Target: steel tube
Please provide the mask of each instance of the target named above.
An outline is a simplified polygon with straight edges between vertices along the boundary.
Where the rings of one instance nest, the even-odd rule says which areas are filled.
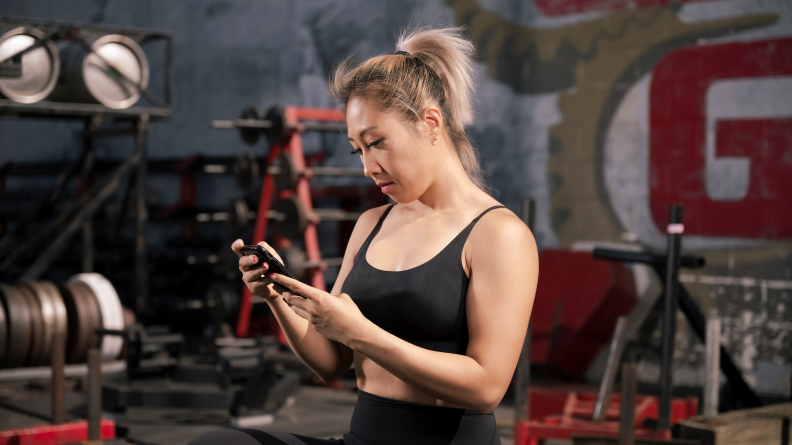
[[[644,264],[664,266],[666,262],[666,256],[642,252],[633,252],[596,248],[592,251],[592,255],[596,258],[621,261],[644,263]],[[700,268],[705,266],[706,262],[704,257],[692,256],[680,256],[680,267],[689,268]]]
[[[88,436],[88,441],[97,441],[101,439],[100,422],[101,424],[101,404],[102,400],[101,393],[101,382],[102,378],[101,374],[102,356],[101,351],[96,348],[91,348],[88,354],[88,385],[87,392]]]
[[[622,366],[622,385],[620,409],[619,440],[619,445],[635,445],[635,408],[637,389],[637,375],[635,363],[624,363]]]
[[[139,319],[146,309],[148,294],[148,271],[146,229],[148,216],[145,199],[145,188],[147,175],[146,150],[146,141],[149,124],[147,115],[141,115],[137,123],[136,146],[136,152],[140,159],[137,168],[135,180],[136,215],[135,240],[135,265],[134,269],[135,279],[135,303],[134,312]]]
[[[65,413],[65,337],[63,332],[55,331],[53,335],[51,349],[51,420],[54,425],[58,425],[64,423]]]
[[[672,204],[669,209],[669,222],[667,228],[667,248],[665,282],[664,311],[662,330],[661,363],[659,387],[658,418],[658,430],[665,431],[670,429],[671,402],[673,383],[673,359],[676,325],[676,312],[678,305],[678,275],[680,263],[679,254],[683,229],[682,223],[683,217],[682,205]]]

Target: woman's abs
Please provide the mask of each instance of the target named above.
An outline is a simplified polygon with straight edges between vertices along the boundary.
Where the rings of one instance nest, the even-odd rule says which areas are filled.
[[[414,387],[406,383],[381,367],[368,357],[358,352],[354,352],[354,364],[358,389],[378,396],[395,400],[408,402],[432,406],[437,406],[453,408],[465,408],[458,405],[452,404],[427,395]]]

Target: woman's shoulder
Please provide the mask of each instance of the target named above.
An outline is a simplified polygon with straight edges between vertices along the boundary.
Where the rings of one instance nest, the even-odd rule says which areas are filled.
[[[531,249],[536,249],[535,242],[532,232],[524,222],[513,212],[507,208],[501,207],[491,210],[481,217],[474,227],[470,235],[470,240],[473,247],[489,248],[508,247],[515,247],[520,246]],[[494,205],[502,205],[498,203]]]

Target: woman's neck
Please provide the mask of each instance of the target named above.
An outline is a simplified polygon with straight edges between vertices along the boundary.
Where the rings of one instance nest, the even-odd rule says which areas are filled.
[[[471,204],[472,202],[480,200],[482,191],[471,181],[454,151],[449,158],[440,163],[432,182],[422,196],[417,199],[416,205],[427,207],[433,211],[443,212],[461,208]]]

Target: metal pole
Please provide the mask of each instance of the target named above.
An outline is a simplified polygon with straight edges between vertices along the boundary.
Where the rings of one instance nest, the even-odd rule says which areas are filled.
[[[679,254],[682,234],[684,230],[683,221],[683,210],[681,205],[672,204],[669,209],[669,222],[667,228],[667,257],[665,279],[664,314],[663,319],[660,379],[659,385],[658,430],[665,431],[670,429],[671,400],[673,383],[672,382],[672,371],[674,346],[676,326],[676,312],[678,305],[678,275],[680,263],[680,258]]]
[[[620,416],[619,439],[619,445],[635,445],[635,406],[637,390],[637,372],[635,363],[624,363],[622,366],[622,380],[621,403]]]
[[[627,317],[621,316],[618,318],[609,350],[607,362],[596,400],[592,420],[595,422],[600,423],[605,420],[613,387],[616,379],[616,375],[620,366],[626,338],[626,325]]]
[[[80,177],[83,193],[89,189],[90,179],[90,175],[94,160],[91,133],[98,125],[101,120],[101,116],[95,115],[87,120],[85,129],[83,133],[83,153],[84,163],[83,163]],[[87,217],[82,224],[82,272],[93,272],[94,268],[94,247],[93,245],[94,231],[93,217]]]
[[[146,141],[149,124],[148,115],[144,114],[139,117],[136,127],[136,150],[140,156],[136,178],[136,226],[135,249],[135,313],[139,320],[147,307],[148,289],[148,272],[146,232],[147,212],[145,199],[146,189]]]
[[[51,384],[51,412],[52,416],[51,420],[54,425],[58,425],[64,423],[65,411],[65,403],[64,399],[65,395],[65,337],[63,332],[53,332],[51,355],[51,367],[52,371]]]
[[[707,328],[705,344],[706,349],[705,372],[704,401],[704,409],[703,413],[705,417],[710,418],[715,417],[718,413],[719,396],[720,358],[720,352],[721,320],[716,318],[707,320]]]
[[[88,377],[87,400],[88,424],[88,441],[97,441],[101,439],[101,432],[100,428],[101,418],[101,407],[102,403],[101,392],[101,368],[102,360],[101,351],[96,348],[90,348],[88,355]]]
[[[518,422],[528,420],[529,412],[529,400],[528,393],[530,386],[530,361],[531,325],[529,320],[528,328],[518,362],[515,374],[515,426]],[[534,226],[535,212],[535,201],[530,198],[523,198],[521,208],[521,218],[532,231]]]

